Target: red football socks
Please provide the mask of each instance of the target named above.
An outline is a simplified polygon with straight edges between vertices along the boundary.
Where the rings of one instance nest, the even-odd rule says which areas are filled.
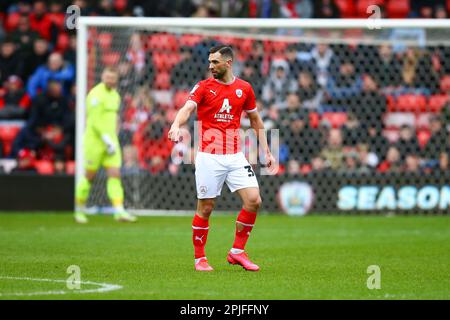
[[[192,223],[193,234],[192,238],[193,242],[195,255],[195,259],[205,257],[205,250],[204,250],[207,238],[209,227],[209,223],[207,219],[206,220],[200,217],[199,215],[195,214]]]
[[[237,249],[244,250],[244,248],[251,232],[256,219],[257,213],[255,212],[250,212],[242,209],[239,214],[236,221],[236,227],[235,240],[233,245],[233,249]],[[238,222],[243,225],[243,228],[240,232],[237,226]]]

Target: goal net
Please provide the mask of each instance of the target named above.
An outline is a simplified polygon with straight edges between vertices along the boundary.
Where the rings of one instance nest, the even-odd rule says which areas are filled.
[[[83,18],[79,20],[77,82],[77,180],[82,174],[82,136],[85,120],[85,98],[88,91],[99,82],[102,70],[107,66],[117,66],[120,76],[118,89],[122,98],[119,135],[123,156],[122,179],[124,184],[126,208],[137,213],[159,213],[190,212],[195,209],[196,197],[193,159],[196,147],[190,137],[195,135],[195,116],[183,130],[184,140],[176,145],[168,141],[167,132],[176,114],[197,82],[210,76],[208,68],[208,50],[216,44],[228,44],[235,50],[234,73],[252,84],[257,98],[257,106],[268,132],[278,130],[276,156],[280,166],[277,175],[258,175],[264,211],[302,215],[308,212],[323,212],[332,213],[358,211],[395,212],[448,212],[450,205],[449,171],[450,87],[450,48],[447,34],[450,26],[449,21],[411,20],[380,20],[374,27],[365,20],[204,19],[100,18]],[[99,171],[87,205],[94,212],[108,212],[109,205],[105,188],[105,171]],[[217,205],[217,210],[234,211],[239,210],[240,200],[224,187]],[[242,127],[249,128],[249,121],[243,114]],[[251,144],[253,139],[243,139],[243,144]]]

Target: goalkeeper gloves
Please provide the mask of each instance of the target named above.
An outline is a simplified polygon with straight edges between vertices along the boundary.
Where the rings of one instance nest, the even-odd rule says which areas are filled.
[[[104,134],[103,133],[102,138],[103,142],[105,143],[107,152],[109,155],[113,155],[116,151],[116,147],[114,143],[109,136],[110,135]]]

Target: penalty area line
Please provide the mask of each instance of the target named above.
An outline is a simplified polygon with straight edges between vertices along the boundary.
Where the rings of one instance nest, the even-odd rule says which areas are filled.
[[[99,288],[80,290],[54,290],[38,292],[20,292],[4,293],[0,292],[0,297],[7,296],[26,296],[49,295],[60,295],[76,293],[76,294],[95,293],[100,293],[112,291],[122,289],[123,287],[119,285],[105,283],[101,283],[90,281],[80,281],[74,283],[79,284],[99,286]],[[42,282],[65,283],[68,281],[66,280],[52,279],[47,279],[24,277],[0,276],[0,279],[10,280],[29,281]]]

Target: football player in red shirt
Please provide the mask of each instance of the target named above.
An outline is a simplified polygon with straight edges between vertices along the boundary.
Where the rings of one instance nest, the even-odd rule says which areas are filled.
[[[263,123],[256,107],[254,91],[249,83],[233,76],[232,67],[234,54],[231,48],[221,44],[210,49],[209,62],[209,69],[213,77],[199,82],[193,88],[187,101],[177,114],[168,134],[169,138],[173,141],[178,142],[181,127],[187,122],[193,111],[197,109],[199,125],[199,148],[195,160],[195,172],[198,202],[192,225],[195,257],[195,269],[199,271],[212,271],[213,269],[208,263],[204,250],[207,238],[209,226],[209,219],[215,204],[215,198],[219,196],[224,182],[226,182],[231,192],[237,192],[241,197],[243,206],[236,220],[235,240],[231,249],[228,253],[227,259],[229,263],[240,265],[246,270],[259,271],[259,266],[250,261],[244,249],[247,241],[256,219],[257,212],[261,204],[258,182],[251,166],[240,149],[239,129],[242,110],[247,112],[252,127],[256,132],[257,138],[266,158],[266,166],[270,169],[275,167],[275,160],[269,149]]]

